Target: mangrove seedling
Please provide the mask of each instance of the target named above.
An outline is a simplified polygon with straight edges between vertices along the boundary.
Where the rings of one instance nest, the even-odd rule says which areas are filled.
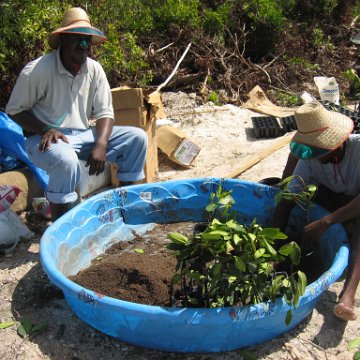
[[[293,175],[286,178],[279,183],[278,186],[280,188],[280,192],[276,195],[275,199],[275,203],[277,203],[282,199],[290,201],[293,201],[306,211],[308,211],[312,205],[311,201],[315,196],[317,192],[317,186],[313,184],[307,185],[301,177],[296,175]]]
[[[203,231],[188,236],[177,232],[168,233],[169,242],[166,247],[174,252],[177,260],[176,271],[172,282],[180,287],[179,300],[182,306],[210,307],[241,306],[268,301],[274,301],[279,297],[283,296],[288,305],[297,308],[300,298],[303,294],[307,285],[306,275],[300,271],[289,273],[276,271],[275,265],[289,259],[291,263],[297,265],[300,261],[300,247],[293,241],[286,243],[287,235],[275,228],[264,228],[256,223],[256,219],[249,225],[240,224],[236,219],[236,212],[230,212],[231,207],[235,202],[230,191],[223,191],[221,183],[218,190],[210,195],[210,202],[206,209],[209,215],[209,221]],[[293,315],[290,309],[285,320],[288,325]],[[279,246],[279,242],[284,244]]]

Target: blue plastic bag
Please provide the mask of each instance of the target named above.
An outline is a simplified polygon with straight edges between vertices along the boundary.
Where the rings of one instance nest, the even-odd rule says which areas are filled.
[[[0,146],[6,154],[18,160],[23,162],[30,170],[34,174],[40,185],[44,190],[47,188],[48,182],[48,177],[47,173],[43,170],[35,166],[28,156],[25,149],[25,137],[24,139],[22,128],[7,116],[8,115],[0,111]]]
[[[0,146],[0,173],[6,172],[17,168],[22,167],[22,162],[19,161],[15,158],[7,154]]]

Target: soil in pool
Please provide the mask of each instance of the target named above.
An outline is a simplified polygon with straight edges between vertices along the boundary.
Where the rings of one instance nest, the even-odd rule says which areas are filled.
[[[177,289],[172,288],[171,279],[175,271],[176,259],[174,255],[164,247],[169,241],[167,237],[167,232],[178,232],[189,235],[193,234],[195,224],[191,222],[178,223],[161,225],[159,224],[142,236],[136,235],[132,241],[121,241],[115,244],[102,255],[93,260],[91,266],[68,278],[80,285],[97,293],[126,301],[150,305],[167,306],[173,306],[174,301],[173,296]],[[309,283],[323,273],[313,274],[314,269],[320,269],[315,265],[317,260],[308,256],[299,268],[306,273]]]

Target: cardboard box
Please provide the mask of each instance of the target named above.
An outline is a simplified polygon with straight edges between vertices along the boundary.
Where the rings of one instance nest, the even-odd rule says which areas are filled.
[[[195,159],[200,151],[200,147],[198,146],[188,138],[184,132],[177,128],[169,126],[161,126],[157,131],[157,140],[159,149],[170,159],[175,162],[183,166],[188,167],[192,164]]]
[[[144,169],[145,173],[145,182],[155,182],[158,172],[158,154],[156,130],[156,119],[165,117],[160,93],[151,89],[134,88],[124,87],[119,87],[112,90],[113,103],[115,115],[115,125],[132,126],[140,127],[147,133],[148,139],[148,143],[147,156]],[[119,181],[116,176],[117,170],[116,165],[111,165],[111,182],[113,186],[119,186]]]
[[[143,128],[145,127],[146,123],[153,121],[155,119],[164,118],[165,116],[160,93],[151,89],[121,87],[111,89],[116,123],[120,125],[124,125],[135,126]]]
[[[113,97],[113,106],[115,110],[129,109],[141,107],[145,106],[144,97],[144,90],[141,88],[118,87],[111,89]]]
[[[145,175],[144,183],[145,182],[147,183],[156,181],[158,173],[158,151],[157,146],[156,127],[156,123],[157,122],[153,121],[148,124],[144,131],[146,131],[148,138],[148,144],[147,155],[144,169]],[[111,182],[112,186],[117,187],[121,184],[117,176],[117,167],[115,164],[111,164],[110,167],[111,178]]]
[[[137,107],[139,108],[133,108],[117,110],[114,110],[115,120],[116,125],[130,126],[134,126],[144,128],[148,121],[148,111],[147,109],[142,107]]]

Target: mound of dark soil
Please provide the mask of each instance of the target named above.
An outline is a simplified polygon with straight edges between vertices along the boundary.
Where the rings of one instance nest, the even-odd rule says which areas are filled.
[[[197,224],[189,222],[172,224],[157,225],[143,237],[137,236],[133,241],[122,241],[114,245],[103,255],[95,259],[89,267],[70,277],[71,280],[88,289],[100,294],[119,299],[142,304],[165,306],[174,306],[176,294],[178,289],[173,287],[171,280],[175,272],[176,262],[175,256],[164,247],[167,242],[167,233],[173,231],[188,234],[192,234]],[[314,269],[320,269],[315,266],[316,258],[310,257],[306,257],[300,267],[307,275],[310,282],[314,280],[323,272],[313,274]],[[279,271],[290,271],[289,264],[284,263]]]

